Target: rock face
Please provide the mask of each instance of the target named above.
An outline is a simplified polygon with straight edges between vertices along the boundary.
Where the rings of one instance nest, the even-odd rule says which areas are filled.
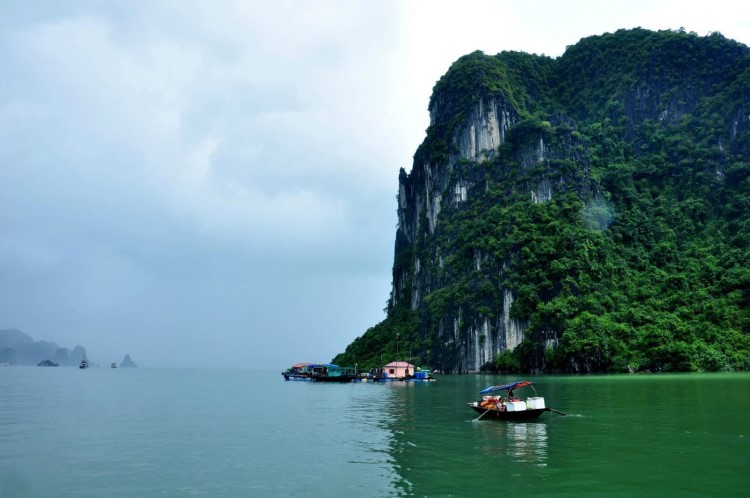
[[[490,57],[478,52],[459,59],[435,87],[430,103],[430,124],[425,141],[416,152],[411,172],[399,171],[398,215],[389,316],[404,307],[419,315],[419,336],[431,345],[426,354],[432,368],[455,371],[477,371],[498,354],[516,349],[525,339],[534,339],[536,368],[542,368],[544,348],[554,348],[562,336],[551,324],[536,324],[530,338],[528,314],[513,305],[524,290],[517,263],[522,246],[497,254],[492,246],[463,253],[473,210],[484,213],[494,206],[472,202],[492,189],[504,190],[502,199],[515,195],[540,205],[571,193],[589,206],[606,206],[601,183],[590,175],[590,148],[577,131],[577,120],[599,112],[603,119],[621,123],[622,134],[633,142],[632,156],[640,153],[637,131],[653,121],[670,127],[700,107],[703,99],[732,81],[720,82],[720,70],[701,80],[666,59],[655,49],[646,61],[623,60],[623,64],[634,64],[637,81],[610,90],[609,103],[579,101],[579,94],[551,82],[568,78],[577,92],[585,92],[586,86],[604,84],[575,74],[576,47],[560,61],[508,53]],[[747,130],[750,125],[750,103],[745,99],[728,111],[732,118],[725,141],[714,145],[717,178],[721,179],[721,160],[729,151],[747,150]],[[716,44],[723,57],[715,62],[728,68],[747,57],[747,46],[719,40]],[[687,35],[682,38],[693,57],[701,57],[706,49]],[[458,273],[450,263],[458,259],[473,261]],[[541,296],[541,302],[553,295],[560,283],[550,282],[550,296]],[[534,116],[545,105],[544,120]],[[604,230],[613,217],[609,216],[599,227]],[[594,70],[583,72],[602,79]],[[617,33],[625,39],[631,32]],[[582,44],[603,42],[597,39]]]
[[[482,98],[477,103],[464,125],[455,131],[451,141],[457,146],[457,158],[466,160],[482,162],[492,157],[497,150],[505,141],[505,135],[507,131],[517,120],[517,114],[510,104],[501,98],[486,99]],[[431,121],[434,122],[434,112],[431,112]]]
[[[137,364],[133,362],[129,355],[130,354],[126,354],[123,359],[119,366],[125,368],[136,368]]]
[[[421,164],[416,164],[410,176],[401,171],[399,190],[398,228],[396,238],[396,261],[402,260],[402,265],[395,264],[390,306],[395,307],[405,300],[413,311],[424,308],[424,298],[436,290],[450,284],[450,280],[441,274],[445,258],[452,255],[441,248],[441,241],[445,236],[438,227],[441,212],[460,210],[474,192],[482,187],[473,176],[474,163],[486,162],[504,142],[506,130],[517,120],[517,113],[502,102],[494,99],[489,101],[480,100],[467,122],[454,132],[452,141],[455,151],[442,162],[428,158]],[[448,364],[432,365],[443,370],[478,371],[481,366],[492,360],[496,353],[514,348],[523,341],[526,322],[511,316],[510,312],[514,299],[513,288],[501,286],[498,290],[503,297],[502,305],[493,318],[468,312],[460,305],[437,321],[437,340],[447,348],[455,348],[447,355],[454,359]],[[534,187],[529,189],[529,195],[537,202],[545,202],[551,198],[552,184],[546,177],[542,176]],[[540,140],[538,147],[529,152],[529,167],[545,162],[544,142]],[[483,257],[477,254],[476,269],[481,271]],[[417,255],[411,260],[404,260],[400,255],[409,253]],[[418,245],[425,247],[428,251],[416,251]],[[467,321],[473,325],[465,327]]]
[[[450,236],[440,226],[440,217],[458,212],[470,205],[473,196],[482,192],[487,184],[487,177],[481,172],[482,164],[496,157],[499,148],[506,143],[508,130],[519,123],[522,110],[517,109],[504,92],[491,93],[478,90],[479,98],[462,113],[460,108],[465,95],[456,93],[452,73],[465,71],[473,65],[478,65],[480,71],[489,58],[482,53],[475,53],[458,60],[444,78],[446,85],[437,84],[430,106],[431,133],[435,134],[443,127],[444,140],[450,143],[447,154],[431,145],[435,140],[429,137],[416,153],[412,171],[408,175],[402,168],[399,178],[398,213],[393,284],[390,301],[391,310],[406,302],[413,311],[424,310],[426,297],[456,281],[444,273],[445,260],[453,255],[444,249]],[[459,303],[452,303],[444,315],[423,324],[423,335],[435,335],[440,364],[433,359],[432,367],[443,370],[476,371],[500,352],[513,349],[523,341],[527,322],[511,315],[515,288],[499,284],[496,289],[501,298],[499,309],[493,310],[492,316],[475,313]],[[543,133],[537,133],[535,141],[517,148],[515,154],[526,169],[541,167],[541,172],[526,192],[535,202],[546,202],[553,196],[553,183],[550,179],[548,161],[556,157],[548,150]],[[476,254],[475,270],[481,272],[485,256]],[[557,188],[565,189],[567,179],[560,177],[555,184]],[[583,192],[589,189],[589,185],[577,185]],[[502,268],[498,277],[492,280],[502,280]],[[531,86],[536,86],[536,81],[526,81]]]

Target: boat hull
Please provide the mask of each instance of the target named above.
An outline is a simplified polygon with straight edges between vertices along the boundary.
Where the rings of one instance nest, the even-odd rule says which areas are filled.
[[[310,374],[296,374],[282,373],[283,376],[286,381],[311,381],[312,379]]]
[[[313,376],[311,381],[318,382],[342,383],[352,382],[358,378],[356,376],[346,375],[342,375],[340,376]]]
[[[472,403],[468,403],[468,406],[477,412],[481,414],[483,419],[509,420],[513,421],[532,420],[539,418],[543,412],[551,410],[548,408],[530,409],[518,411],[503,411],[495,409],[487,409],[478,404]]]

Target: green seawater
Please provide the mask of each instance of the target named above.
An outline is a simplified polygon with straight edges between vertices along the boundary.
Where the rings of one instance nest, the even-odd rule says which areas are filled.
[[[565,417],[547,411],[537,422],[476,421],[477,414],[466,406],[483,387],[520,379],[516,377],[471,375],[439,376],[438,382],[328,385],[284,381],[278,372],[249,370],[147,369],[0,367],[0,497],[135,497],[158,496],[252,497],[529,496],[750,496],[750,374],[704,374],[605,376],[528,376],[548,406],[569,413]]]

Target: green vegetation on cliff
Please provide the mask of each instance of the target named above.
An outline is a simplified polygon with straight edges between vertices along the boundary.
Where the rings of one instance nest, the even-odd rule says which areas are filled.
[[[654,32],[638,29],[585,38],[555,59],[507,51],[492,57],[476,52],[459,59],[436,85],[430,104],[433,120],[409,175],[401,171],[402,204],[394,258],[394,287],[386,319],[357,339],[333,361],[370,367],[395,358],[395,343],[422,365],[445,370],[466,370],[477,357],[484,368],[505,371],[615,371],[638,370],[706,371],[750,369],[750,58],[747,47],[716,34],[703,37],[680,31]],[[513,112],[504,143],[484,161],[461,159],[455,138],[480,100],[505,102]],[[429,227],[424,173],[426,163],[443,189],[434,228]],[[510,344],[507,333],[522,328],[522,343]],[[452,200],[457,187],[467,188],[466,199]]]

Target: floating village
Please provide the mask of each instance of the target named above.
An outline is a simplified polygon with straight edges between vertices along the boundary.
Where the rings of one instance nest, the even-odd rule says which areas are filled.
[[[281,373],[286,381],[332,382],[336,383],[359,382],[431,382],[436,380],[429,369],[423,369],[405,361],[395,361],[366,372],[359,372],[356,367],[343,367],[333,364],[307,363],[298,363]]]

